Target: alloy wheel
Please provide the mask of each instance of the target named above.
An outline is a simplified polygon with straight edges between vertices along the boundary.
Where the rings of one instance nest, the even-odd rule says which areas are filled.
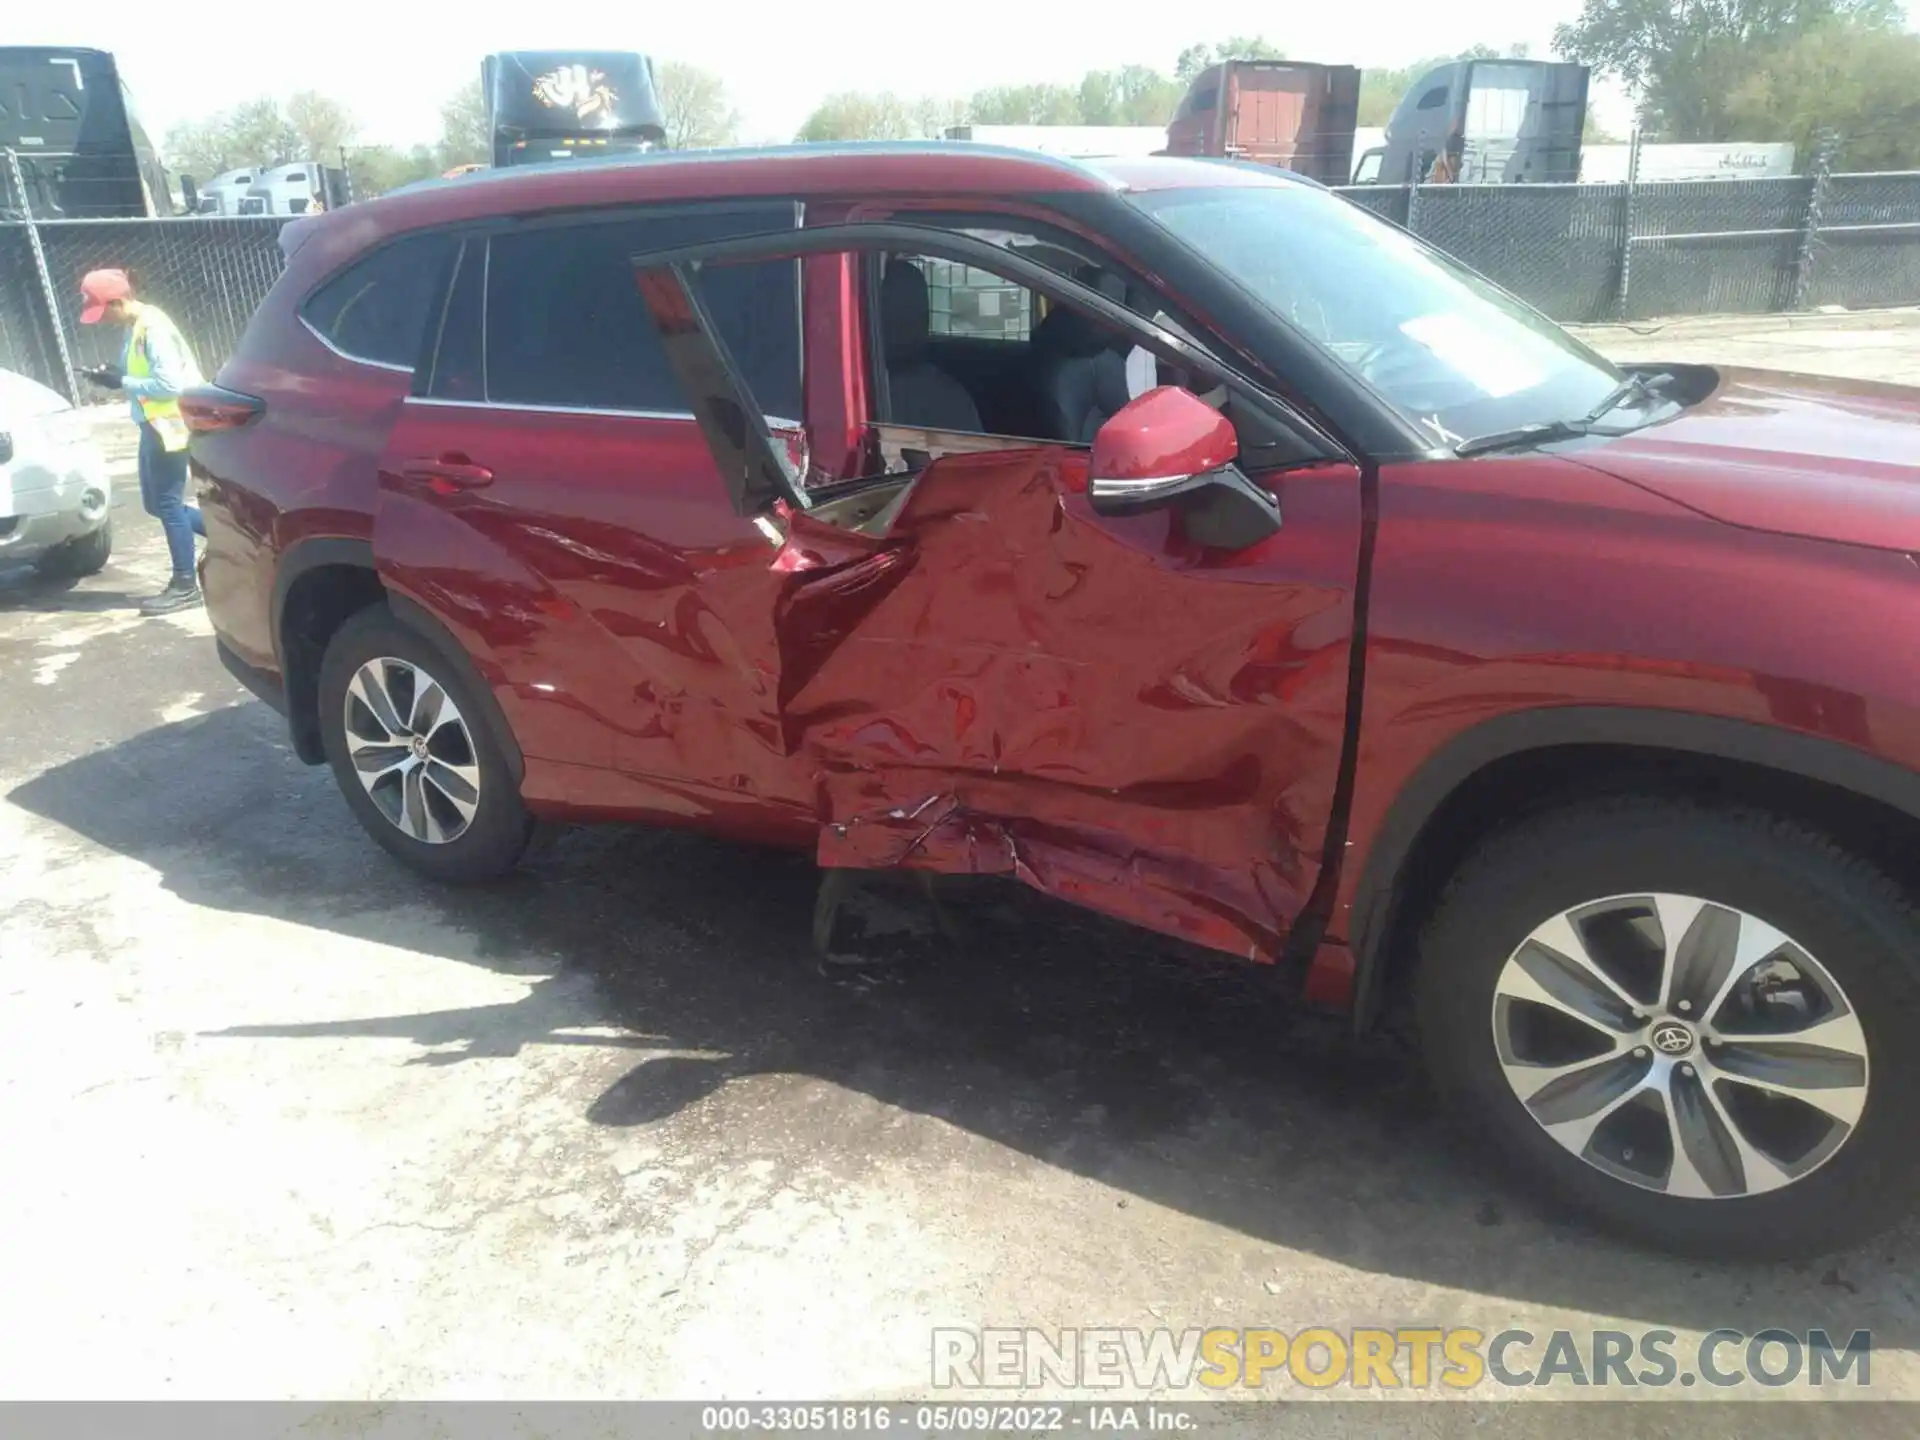
[[[346,688],[344,726],[347,751],[358,779],[384,818],[409,837],[428,844],[446,844],[459,838],[471,824],[480,801],[481,771],[469,726],[449,692],[424,669],[406,660],[380,656],[361,665]]]
[[[1507,959],[1494,989],[1492,1021],[1498,1060],[1507,1082],[1530,1116],[1561,1146],[1619,1180],[1676,1197],[1725,1200],[1775,1190],[1804,1178],[1844,1147],[1864,1113],[1869,1083],[1868,1045],[1857,1015],[1834,976],[1791,937],[1750,913],[1695,897],[1654,892],[1601,899],[1562,912],[1534,929]]]

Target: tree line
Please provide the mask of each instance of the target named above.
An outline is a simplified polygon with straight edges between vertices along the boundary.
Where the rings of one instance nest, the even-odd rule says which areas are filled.
[[[1807,156],[1830,135],[1837,138],[1836,165],[1853,170],[1920,168],[1920,37],[1908,32],[1899,0],[1585,0],[1580,16],[1555,30],[1554,53],[1625,82],[1636,98],[1638,122],[1649,141],[1792,142]],[[1076,81],[988,87],[961,99],[852,90],[827,95],[809,114],[795,138],[800,141],[933,138],[960,124],[1166,125],[1194,78],[1220,60],[1288,58],[1265,36],[1239,36],[1182,50],[1170,74],[1142,64],[1086,72]],[[488,157],[489,141],[477,79],[445,100],[437,139],[407,148],[363,142],[349,108],[312,90],[278,101],[267,96],[173,130],[164,146],[172,168],[204,179],[229,169],[313,158],[334,165],[344,153],[359,194],[370,195]],[[667,60],[657,68],[669,146],[698,149],[737,143],[741,121],[722,77],[692,65]],[[1526,58],[1525,46],[1477,46],[1403,66],[1362,69],[1358,125],[1382,126],[1402,95],[1431,67],[1457,59]],[[1589,120],[1588,139],[1601,137]]]
[[[1836,167],[1853,170],[1920,169],[1920,37],[1907,31],[1900,0],[1586,0],[1580,16],[1555,30],[1556,52],[1624,81],[1637,97],[1639,120],[1648,139],[1706,142],[1792,141],[1807,156],[1826,134],[1837,138]]]
[[[955,125],[1125,125],[1165,127],[1193,81],[1210,66],[1233,59],[1289,59],[1281,47],[1257,35],[1192,46],[1180,52],[1171,75],[1138,64],[1111,71],[1089,71],[1075,83],[1046,83],[986,88],[960,101],[901,96],[892,92],[841,91],[824,99],[803,124],[797,138],[802,141],[909,139],[936,138]],[[1357,126],[1383,127],[1398,100],[1420,77],[1439,65],[1462,59],[1527,58],[1527,46],[1514,45],[1502,50],[1482,44],[1454,53],[1434,56],[1400,67],[1362,68]]]
[[[170,169],[206,181],[226,171],[310,160],[348,167],[356,195],[370,196],[468,164],[486,162],[492,153],[483,93],[477,78],[456,90],[440,107],[440,131],[435,141],[406,147],[362,142],[358,121],[344,103],[313,91],[299,91],[283,101],[264,96],[217,114],[177,126],[167,134],[163,148]],[[669,60],[656,68],[668,144],[676,148],[709,148],[736,143],[740,121],[720,77],[697,67]]]

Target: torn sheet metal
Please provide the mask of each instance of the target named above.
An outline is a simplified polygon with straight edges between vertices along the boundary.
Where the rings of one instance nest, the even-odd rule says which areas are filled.
[[[821,865],[1009,874],[1056,896],[1221,949],[1270,957],[1317,879],[1343,725],[1359,532],[1358,481],[1350,470],[1298,477],[1283,490],[1287,527],[1264,546],[1227,555],[1186,545],[1173,515],[1098,520],[1085,505],[1085,455],[1040,449],[943,458],[924,473],[885,537],[874,545],[795,534],[810,554],[792,569],[780,619],[782,725],[816,782]]]

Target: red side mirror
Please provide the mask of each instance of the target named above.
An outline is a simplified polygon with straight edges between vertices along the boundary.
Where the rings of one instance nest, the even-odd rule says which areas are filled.
[[[1136,398],[1100,426],[1092,447],[1090,497],[1094,510],[1106,513],[1131,513],[1150,508],[1207,484],[1238,456],[1236,433],[1229,419],[1187,391],[1175,386],[1161,386]]]

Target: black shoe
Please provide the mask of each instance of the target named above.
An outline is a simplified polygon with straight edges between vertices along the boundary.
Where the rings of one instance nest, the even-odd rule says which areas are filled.
[[[175,576],[161,592],[142,601],[139,608],[144,616],[159,616],[187,609],[202,603],[202,594],[194,576]]]

